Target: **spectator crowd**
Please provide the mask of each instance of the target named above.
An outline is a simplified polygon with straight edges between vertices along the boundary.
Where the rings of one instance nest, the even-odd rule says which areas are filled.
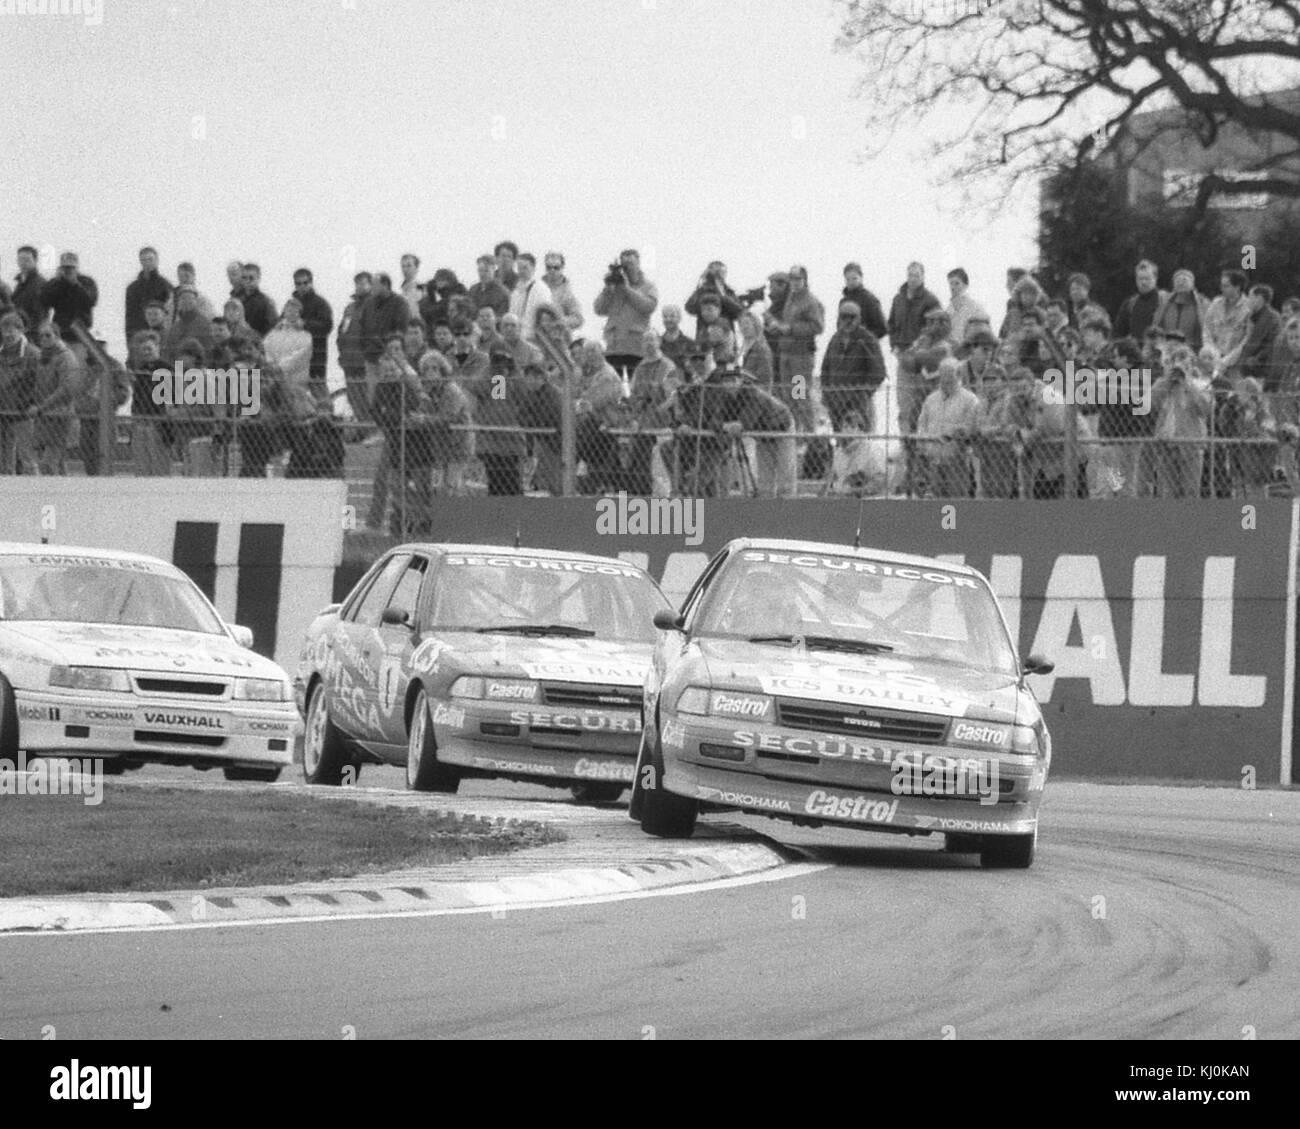
[[[33,246],[19,247],[13,286],[0,283],[0,474],[64,474],[71,452],[88,475],[111,473],[113,452],[99,449],[104,413],[129,415],[131,461],[137,474],[341,476],[348,440],[377,447],[369,524],[419,530],[435,497],[482,487],[496,495],[542,492],[792,496],[811,478],[818,492],[997,498],[1253,496],[1282,480],[1296,488],[1295,447],[1300,415],[1300,297],[1278,297],[1234,268],[1221,272],[1213,299],[1201,293],[1190,270],[1175,269],[1165,290],[1155,262],[1137,263],[1133,291],[1112,313],[1093,301],[1087,275],[1071,274],[1065,294],[1050,297],[1026,269],[1008,271],[1006,304],[996,318],[972,296],[966,270],[948,271],[946,303],[928,287],[924,267],[915,261],[886,304],[866,287],[861,264],[848,262],[831,320],[802,265],[774,273],[756,290],[736,292],[721,261],[710,262],[682,304],[664,303],[633,249],[610,264],[586,314],[559,251],[538,257],[505,240],[477,260],[469,286],[446,266],[427,273],[415,253],[400,257],[400,276],[361,270],[338,317],[305,267],[292,273],[292,294],[277,308],[254,262],[227,264],[228,297],[215,302],[201,289],[192,263],[180,263],[174,283],[160,272],[158,251],[144,247],[123,310],[127,356],[115,360],[94,330],[100,293],[73,251],[62,254],[55,277],[43,278]],[[224,403],[174,403],[158,394],[157,370],[176,368],[259,373],[261,410],[248,418]],[[332,346],[343,374],[343,388],[332,394],[325,380]]]

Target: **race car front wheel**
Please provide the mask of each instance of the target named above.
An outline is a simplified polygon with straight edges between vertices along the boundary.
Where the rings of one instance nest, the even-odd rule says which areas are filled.
[[[633,796],[629,809],[634,818],[639,818],[641,828],[648,834],[664,838],[690,838],[693,833],[699,809],[698,801],[671,793],[663,787],[663,760],[651,727],[647,726],[643,731],[642,743],[633,784]]]
[[[0,757],[12,763],[16,763],[18,744],[18,723],[15,696],[8,681],[0,674]]]
[[[422,688],[418,693],[413,707],[408,736],[407,785],[410,790],[453,794],[457,792],[460,781],[459,771],[453,766],[440,763],[437,759],[435,738],[427,694]]]
[[[343,736],[329,718],[326,691],[323,681],[317,681],[312,688],[308,700],[303,752],[303,771],[307,783],[337,786],[342,784],[345,769],[350,769],[351,781],[355,781],[360,769],[360,762],[350,756]]]
[[[1035,856],[1037,833],[1036,827],[1034,832],[1027,835],[985,837],[980,852],[981,867],[988,869],[1025,869],[1031,866]]]

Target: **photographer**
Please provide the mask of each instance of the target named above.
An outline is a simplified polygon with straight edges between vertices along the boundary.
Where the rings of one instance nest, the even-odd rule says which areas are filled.
[[[642,358],[643,335],[650,324],[650,316],[658,305],[657,289],[641,270],[639,252],[630,248],[622,252],[617,263],[611,264],[604,280],[604,287],[593,303],[593,313],[607,319],[604,331],[604,359],[623,377],[628,377]]]
[[[755,466],[752,472],[756,497],[794,497],[796,493],[796,457],[793,414],[785,404],[761,388],[734,364],[728,354],[725,364],[714,372],[710,378],[722,390],[714,405],[713,426],[731,446],[736,458],[747,465],[747,456],[741,439],[746,432],[787,432],[785,437],[761,437],[753,439]]]
[[[686,314],[699,318],[700,314],[701,300],[706,294],[718,297],[719,317],[732,329],[743,308],[734,291],[726,282],[726,265],[719,261],[712,261],[700,278],[695,290],[685,303]]]
[[[1152,413],[1155,417],[1154,437],[1157,442],[1157,492],[1159,497],[1198,497],[1204,457],[1203,444],[1188,440],[1204,440],[1207,435],[1207,422],[1211,409],[1211,394],[1195,377],[1195,355],[1183,344],[1170,352],[1165,374],[1155,381],[1151,391]]]

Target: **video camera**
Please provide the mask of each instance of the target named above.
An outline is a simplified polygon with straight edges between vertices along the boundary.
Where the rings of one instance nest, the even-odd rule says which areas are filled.
[[[621,262],[615,261],[609,265],[607,273],[604,279],[604,285],[608,287],[613,286],[617,286],[626,284],[626,275]]]
[[[741,305],[747,309],[756,303],[765,300],[766,285],[762,284],[756,288],[737,294],[737,300]]]

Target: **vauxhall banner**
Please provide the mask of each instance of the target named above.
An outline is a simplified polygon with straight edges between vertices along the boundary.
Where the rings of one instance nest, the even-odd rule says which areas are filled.
[[[711,555],[733,537],[762,536],[852,544],[860,519],[862,546],[937,556],[973,566],[989,577],[1023,655],[1043,653],[1057,664],[1052,675],[1030,678],[1054,733],[1054,772],[1094,776],[1278,782],[1290,768],[1294,673],[1296,507],[1289,501],[1062,502],[789,500],[617,499],[443,499],[435,512],[434,540],[539,546],[619,556],[647,567],[677,604]]]

